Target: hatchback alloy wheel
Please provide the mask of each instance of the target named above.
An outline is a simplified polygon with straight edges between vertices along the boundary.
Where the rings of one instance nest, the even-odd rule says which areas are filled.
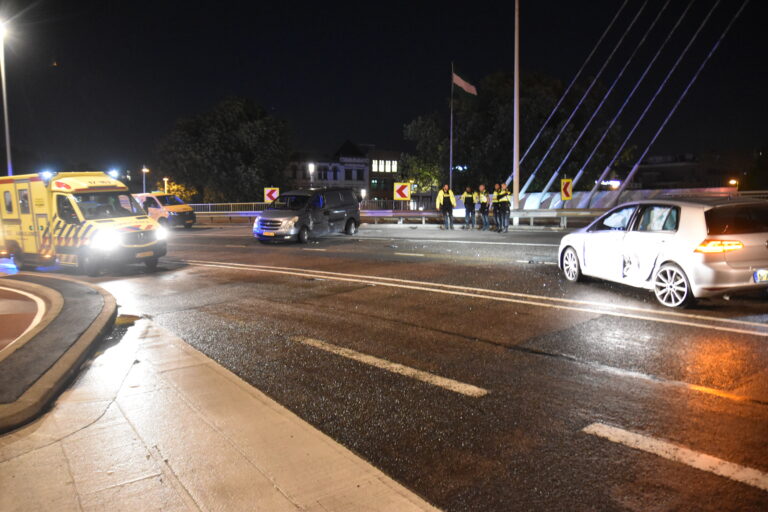
[[[564,275],[568,281],[575,282],[581,278],[581,272],[578,260],[578,256],[573,248],[569,247],[565,250],[563,257],[563,264],[562,264]]]
[[[691,298],[691,293],[689,284],[684,272],[677,265],[667,264],[662,266],[656,275],[654,282],[654,289],[656,297],[661,304],[668,307],[679,307],[683,306],[689,302]]]

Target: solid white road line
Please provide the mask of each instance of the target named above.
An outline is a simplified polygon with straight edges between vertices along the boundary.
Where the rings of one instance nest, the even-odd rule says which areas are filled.
[[[464,244],[516,246],[533,247],[559,247],[559,244],[535,243],[513,242],[498,242],[484,241],[462,240],[419,239],[405,238],[392,238],[378,237],[360,236],[358,240],[393,241],[427,243],[441,243]]]
[[[734,333],[768,337],[768,326],[761,323],[658,310],[623,305],[566,299],[520,293],[410,280],[315,270],[307,270],[299,268],[266,266],[233,263],[223,264],[215,262],[196,260],[185,260],[189,264],[219,268],[238,269],[303,277],[312,276],[347,282],[361,282],[389,287],[476,298],[548,308],[605,315],[714,330]],[[739,328],[699,322],[694,320],[703,320],[716,323],[725,323],[746,327]]]
[[[586,427],[582,431],[629,447],[647,452],[677,462],[764,490],[768,492],[768,474],[755,469],[733,463],[665,441],[601,423],[594,423]]]
[[[411,253],[395,252],[394,255],[406,256],[421,257],[425,257],[425,254],[419,253]]]
[[[311,251],[324,252],[328,250],[325,248],[303,248],[303,250],[307,251]]]
[[[32,321],[25,331],[10,343],[3,348],[6,349],[11,346],[38,325],[42,319],[46,311],[46,306],[44,301],[39,297],[25,291],[22,291],[14,288],[0,287],[0,289],[12,292],[29,298],[35,302],[37,309],[36,313]]]
[[[309,346],[372,366],[381,369],[408,377],[461,394],[472,397],[481,397],[488,394],[488,390],[447,378],[442,377],[406,366],[352,350],[315,339],[306,337],[299,337],[294,340]]]

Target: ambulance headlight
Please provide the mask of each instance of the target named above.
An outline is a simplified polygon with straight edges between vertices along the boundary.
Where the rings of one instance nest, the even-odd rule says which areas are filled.
[[[168,235],[168,233],[167,229],[162,226],[158,226],[155,230],[155,236],[156,240],[166,240]]]
[[[123,238],[119,232],[112,230],[99,230],[93,235],[90,246],[94,249],[102,251],[107,251],[112,250],[120,246]]]

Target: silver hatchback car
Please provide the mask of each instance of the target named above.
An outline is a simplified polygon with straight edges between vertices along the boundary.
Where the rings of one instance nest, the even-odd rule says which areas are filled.
[[[559,265],[568,281],[577,281],[584,275],[651,290],[662,305],[670,307],[683,307],[695,299],[768,287],[768,202],[742,199],[706,198],[677,200],[648,200],[623,204],[607,212],[586,227],[563,237],[559,249]]]

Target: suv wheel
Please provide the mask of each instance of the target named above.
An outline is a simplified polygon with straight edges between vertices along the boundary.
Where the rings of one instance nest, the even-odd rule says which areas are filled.
[[[344,232],[347,235],[354,235],[357,231],[357,225],[354,219],[349,219],[346,224]]]
[[[298,239],[299,243],[305,244],[309,242],[309,230],[307,226],[302,226],[302,227],[299,231],[298,235]]]

